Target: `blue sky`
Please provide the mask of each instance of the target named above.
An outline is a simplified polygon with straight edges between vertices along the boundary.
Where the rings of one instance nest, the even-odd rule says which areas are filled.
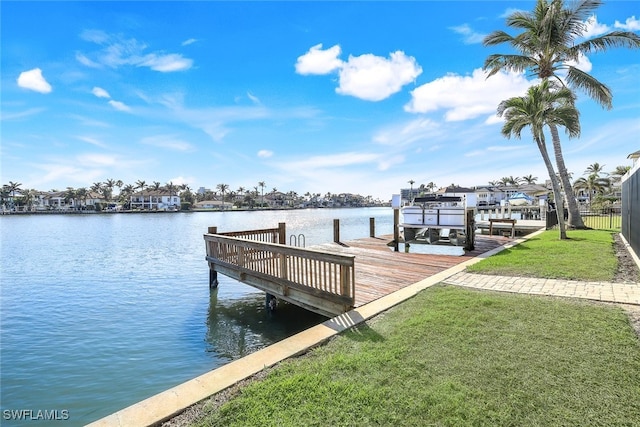
[[[1,181],[41,190],[87,187],[110,178],[133,184],[139,180],[213,188],[220,183],[251,189],[264,180],[267,190],[321,193],[353,192],[386,200],[409,183],[474,186],[507,176],[535,175],[543,182],[547,175],[539,153],[527,132],[520,141],[502,138],[495,108],[501,100],[523,94],[534,81],[528,76],[502,73],[486,80],[481,68],[490,53],[510,53],[507,46],[482,47],[481,39],[492,30],[504,29],[505,16],[515,9],[532,10],[534,1],[295,2],[93,2],[1,2]],[[562,138],[566,165],[577,179],[589,165],[597,161],[610,171],[619,165],[630,165],[627,155],[640,148],[640,50],[614,49],[585,58],[579,66],[612,88],[614,109],[607,111],[579,92],[582,132],[580,139]],[[590,34],[621,28],[640,33],[640,7],[637,1],[606,2],[588,24]]]

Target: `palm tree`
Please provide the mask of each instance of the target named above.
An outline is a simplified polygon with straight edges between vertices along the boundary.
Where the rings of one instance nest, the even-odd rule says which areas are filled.
[[[536,184],[538,177],[534,177],[530,174],[526,176],[523,176],[522,178],[523,182],[524,182],[527,184]]]
[[[19,190],[22,184],[21,183],[9,181],[8,188],[8,190],[11,195],[11,201],[12,205],[15,205],[15,192]]]
[[[159,191],[161,187],[161,183],[157,181],[154,181],[151,187],[153,191]]]
[[[224,209],[225,197],[225,192],[229,189],[229,185],[228,184],[220,183],[222,184],[217,184],[216,188],[219,190],[222,195],[222,209]]]
[[[83,187],[81,188],[76,189],[76,194],[78,198],[82,203],[81,206],[82,208],[86,207],[86,200],[88,196],[88,190]]]
[[[593,163],[593,164],[589,165],[585,171],[585,174],[591,175],[592,174],[596,175],[596,177],[599,177],[602,172],[604,171],[604,166],[606,165],[601,165],[597,162]]]
[[[582,177],[578,179],[574,182],[574,188],[580,190],[584,190],[588,193],[589,201],[590,207],[592,203],[592,198],[594,194],[599,193],[603,194],[610,186],[610,180],[606,178],[599,177],[597,173],[590,173],[587,178]]]
[[[409,202],[412,202],[413,200],[413,184],[416,182],[412,179],[407,182],[410,184],[410,193]]]
[[[523,30],[515,37],[503,31],[496,31],[488,35],[483,41],[485,46],[489,46],[508,43],[520,54],[492,54],[485,60],[484,69],[489,71],[488,76],[492,76],[501,70],[509,70],[519,72],[530,71],[542,80],[553,78],[564,86],[562,75],[566,74],[565,80],[569,86],[582,90],[604,107],[610,110],[612,97],[610,89],[592,76],[573,65],[577,63],[583,55],[594,52],[604,51],[611,47],[640,48],[640,37],[632,32],[614,31],[587,40],[576,42],[584,35],[586,28],[584,22],[593,15],[595,10],[602,4],[602,0],[580,0],[565,8],[563,0],[538,0],[532,12],[515,12],[506,19],[507,26]],[[570,225],[579,228],[586,228],[579,213],[578,206],[565,165],[557,128],[553,123],[550,127],[556,162],[568,204]]]
[[[564,221],[564,213],[560,185],[547,151],[543,127],[552,125],[563,126],[570,136],[578,136],[580,131],[579,114],[574,105],[574,94],[565,87],[559,88],[544,79],[540,85],[530,87],[526,96],[511,98],[502,102],[498,107],[498,115],[505,117],[505,122],[501,132],[505,137],[509,138],[513,135],[519,139],[522,131],[526,127],[530,127],[534,140],[541,154],[551,180],[557,209],[558,222],[560,229],[560,239],[567,239]]]
[[[264,181],[260,181],[258,184],[259,187],[261,187],[261,207],[264,207],[264,189],[266,185]],[[257,188],[256,189],[257,191]]]
[[[127,209],[131,209],[132,196],[135,190],[134,186],[130,184],[127,184],[122,187],[119,193],[119,202],[123,204],[127,204],[126,210]]]
[[[112,198],[113,188],[116,184],[116,181],[113,179],[109,179],[104,183],[103,190],[104,194],[107,201],[108,202],[112,201]]]
[[[70,204],[68,203],[73,202],[72,204],[75,208],[76,204],[77,194],[75,189],[72,187],[67,187],[64,197],[65,204]]]
[[[135,184],[135,189],[144,190],[147,186],[146,181],[142,180],[137,180]]]
[[[170,180],[165,186],[169,193],[169,203],[171,207],[172,197],[176,190],[176,186]],[[175,204],[172,206],[176,206]]]

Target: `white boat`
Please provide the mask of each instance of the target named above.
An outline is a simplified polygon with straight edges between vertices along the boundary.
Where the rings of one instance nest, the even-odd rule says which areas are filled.
[[[530,196],[524,193],[520,192],[515,194],[511,197],[507,199],[508,203],[512,206],[522,206],[529,205],[533,204],[534,199]]]

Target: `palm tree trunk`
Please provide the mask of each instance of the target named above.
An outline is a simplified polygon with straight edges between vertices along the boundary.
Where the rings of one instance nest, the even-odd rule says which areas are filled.
[[[564,218],[564,214],[563,199],[561,193],[560,185],[547,151],[544,140],[538,140],[536,137],[536,143],[542,156],[550,178],[551,180],[554,194],[554,198],[556,205],[556,212],[558,221],[558,225],[560,229],[560,239],[563,240],[567,239]]]
[[[550,129],[558,171],[566,197],[569,214],[568,217],[568,222],[571,227],[579,229],[585,229],[586,227],[581,217],[573,188],[570,182],[568,173],[564,162],[558,130],[555,124],[549,124]]]

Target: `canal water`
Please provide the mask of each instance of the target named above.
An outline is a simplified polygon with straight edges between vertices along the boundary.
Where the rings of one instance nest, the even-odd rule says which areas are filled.
[[[369,236],[369,217],[376,218],[376,234],[392,234],[394,212],[389,208],[362,208],[277,211],[214,212],[141,214],[34,215],[0,216],[1,289],[0,298],[1,425],[5,426],[34,425],[52,425],[50,418],[62,419],[55,424],[79,426],[95,420],[292,335],[327,319],[288,304],[280,304],[276,313],[270,315],[264,311],[264,293],[219,274],[220,287],[210,292],[203,236],[209,226],[217,226],[220,232],[275,227],[280,221],[287,224],[287,237],[303,235],[307,246],[333,241],[333,219],[340,219],[342,241]]]

